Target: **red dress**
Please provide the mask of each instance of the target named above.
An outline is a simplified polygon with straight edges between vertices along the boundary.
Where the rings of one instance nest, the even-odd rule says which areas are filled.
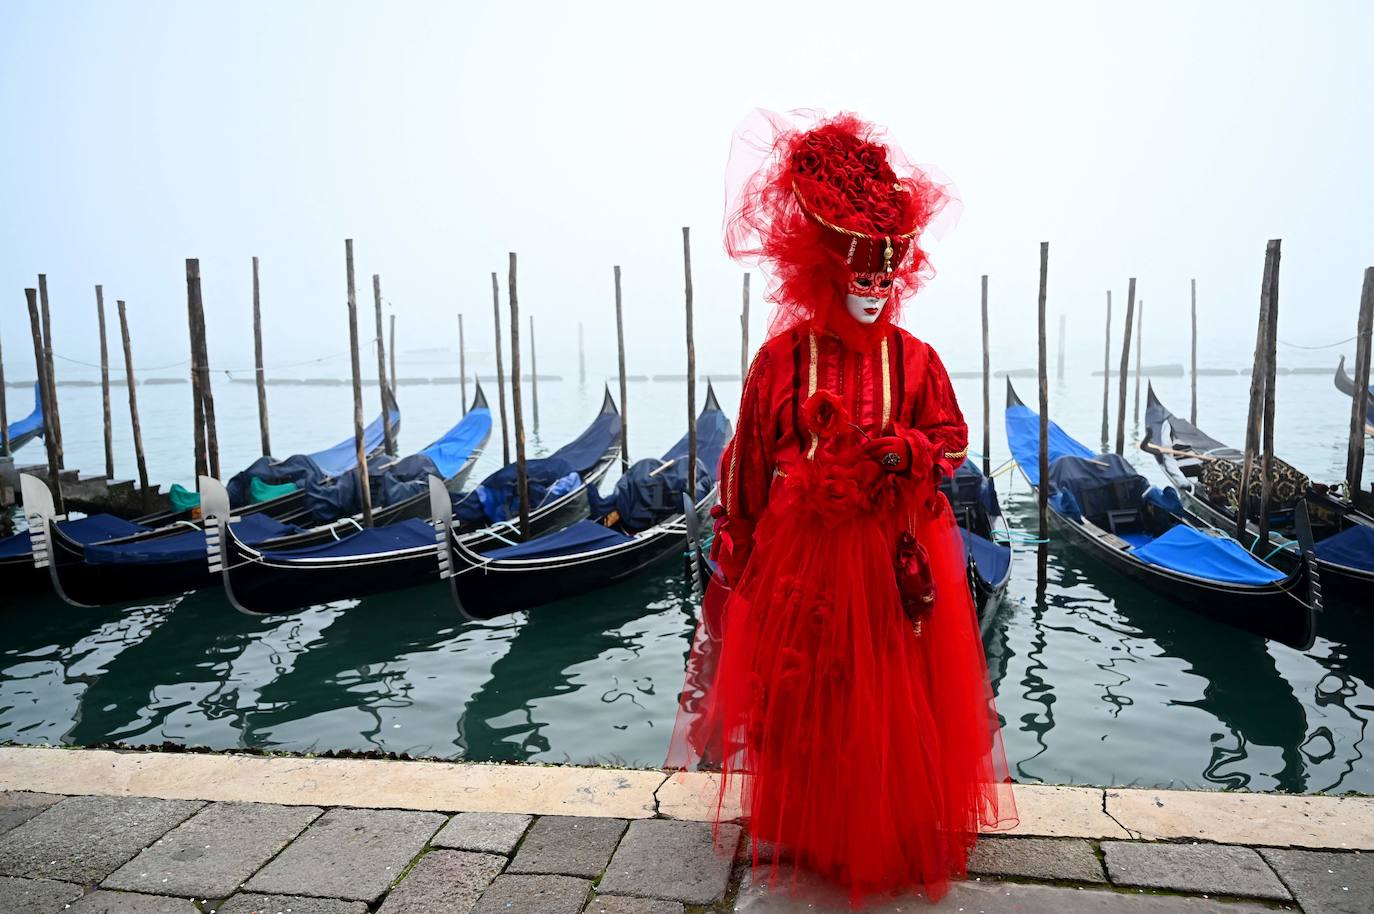
[[[812,320],[769,339],[757,355],[746,380],[735,436],[721,458],[721,498],[712,553],[731,589],[713,580],[694,650],[668,765],[721,767],[723,794],[739,786],[756,865],[776,875],[780,858],[846,886],[854,903],[871,894],[916,889],[938,899],[951,877],[962,876],[979,828],[1007,822],[1014,815],[988,677],[956,523],[937,485],[967,454],[967,427],[935,350],[899,328],[887,327],[865,348],[856,350]],[[925,547],[935,589],[932,607],[914,622],[903,609],[893,557],[903,530]],[[900,436],[912,446],[912,472],[890,473],[862,451],[865,437]],[[760,858],[760,842],[775,852]]]

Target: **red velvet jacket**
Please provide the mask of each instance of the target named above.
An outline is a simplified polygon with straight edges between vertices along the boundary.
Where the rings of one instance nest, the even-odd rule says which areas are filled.
[[[889,327],[878,342],[865,352],[851,348],[813,321],[769,339],[756,355],[746,379],[735,434],[723,454],[718,477],[722,482],[712,553],[727,581],[737,581],[752,548],[754,526],[764,512],[775,471],[826,447],[804,428],[801,405],[817,390],[827,390],[839,398],[854,423],[871,437],[898,436],[910,443],[916,473],[936,472],[948,477],[967,454],[967,428],[944,367],[934,349],[898,327]]]

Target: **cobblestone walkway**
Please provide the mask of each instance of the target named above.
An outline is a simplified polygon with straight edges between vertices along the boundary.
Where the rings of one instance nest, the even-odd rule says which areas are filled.
[[[254,914],[696,914],[739,911],[748,914],[847,912],[843,897],[800,876],[805,901],[751,883],[739,826],[723,825],[714,843],[710,824],[670,817],[692,808],[680,795],[674,804],[659,802],[635,816],[529,814],[497,811],[461,812],[113,795],[73,795],[13,790],[0,792],[0,913],[5,914]],[[1137,839],[1123,829],[1120,837],[989,836],[979,843],[970,866],[972,875],[936,906],[914,897],[888,899],[868,908],[875,912],[1015,912],[1025,914],[1092,912],[1232,914],[1285,910],[1321,914],[1363,914],[1374,910],[1374,852],[1317,848],[1315,837],[1303,847],[1272,847],[1261,824],[1251,845],[1208,841]],[[1353,835],[1368,825],[1350,818],[1366,807],[1342,805],[1340,826]],[[1178,794],[1159,793],[1155,805],[1165,809]],[[0,786],[7,786],[5,761],[0,758]],[[1188,795],[1186,803],[1204,802],[1207,795]],[[1068,818],[1054,827],[1073,832]]]

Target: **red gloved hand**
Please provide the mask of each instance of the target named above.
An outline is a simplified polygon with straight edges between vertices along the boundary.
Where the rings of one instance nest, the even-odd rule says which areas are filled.
[[[884,470],[894,473],[909,473],[912,468],[912,452],[910,444],[903,437],[890,436],[871,439],[864,444],[864,450],[867,456],[877,461]]]

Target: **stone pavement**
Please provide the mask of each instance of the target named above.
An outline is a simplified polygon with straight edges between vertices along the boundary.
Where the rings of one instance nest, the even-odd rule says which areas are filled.
[[[560,767],[354,761],[0,748],[0,914],[269,914],[725,914],[838,914],[849,910],[843,895],[803,875],[781,874],[782,884],[800,887],[799,895],[754,882],[738,825],[710,826],[714,781],[709,775]],[[873,900],[868,909],[878,914],[906,912],[1237,914],[1281,910],[1333,914],[1374,912],[1374,801],[1364,799],[1017,786],[1022,822],[1011,834],[984,837],[970,861],[970,877],[934,906],[915,896]]]

